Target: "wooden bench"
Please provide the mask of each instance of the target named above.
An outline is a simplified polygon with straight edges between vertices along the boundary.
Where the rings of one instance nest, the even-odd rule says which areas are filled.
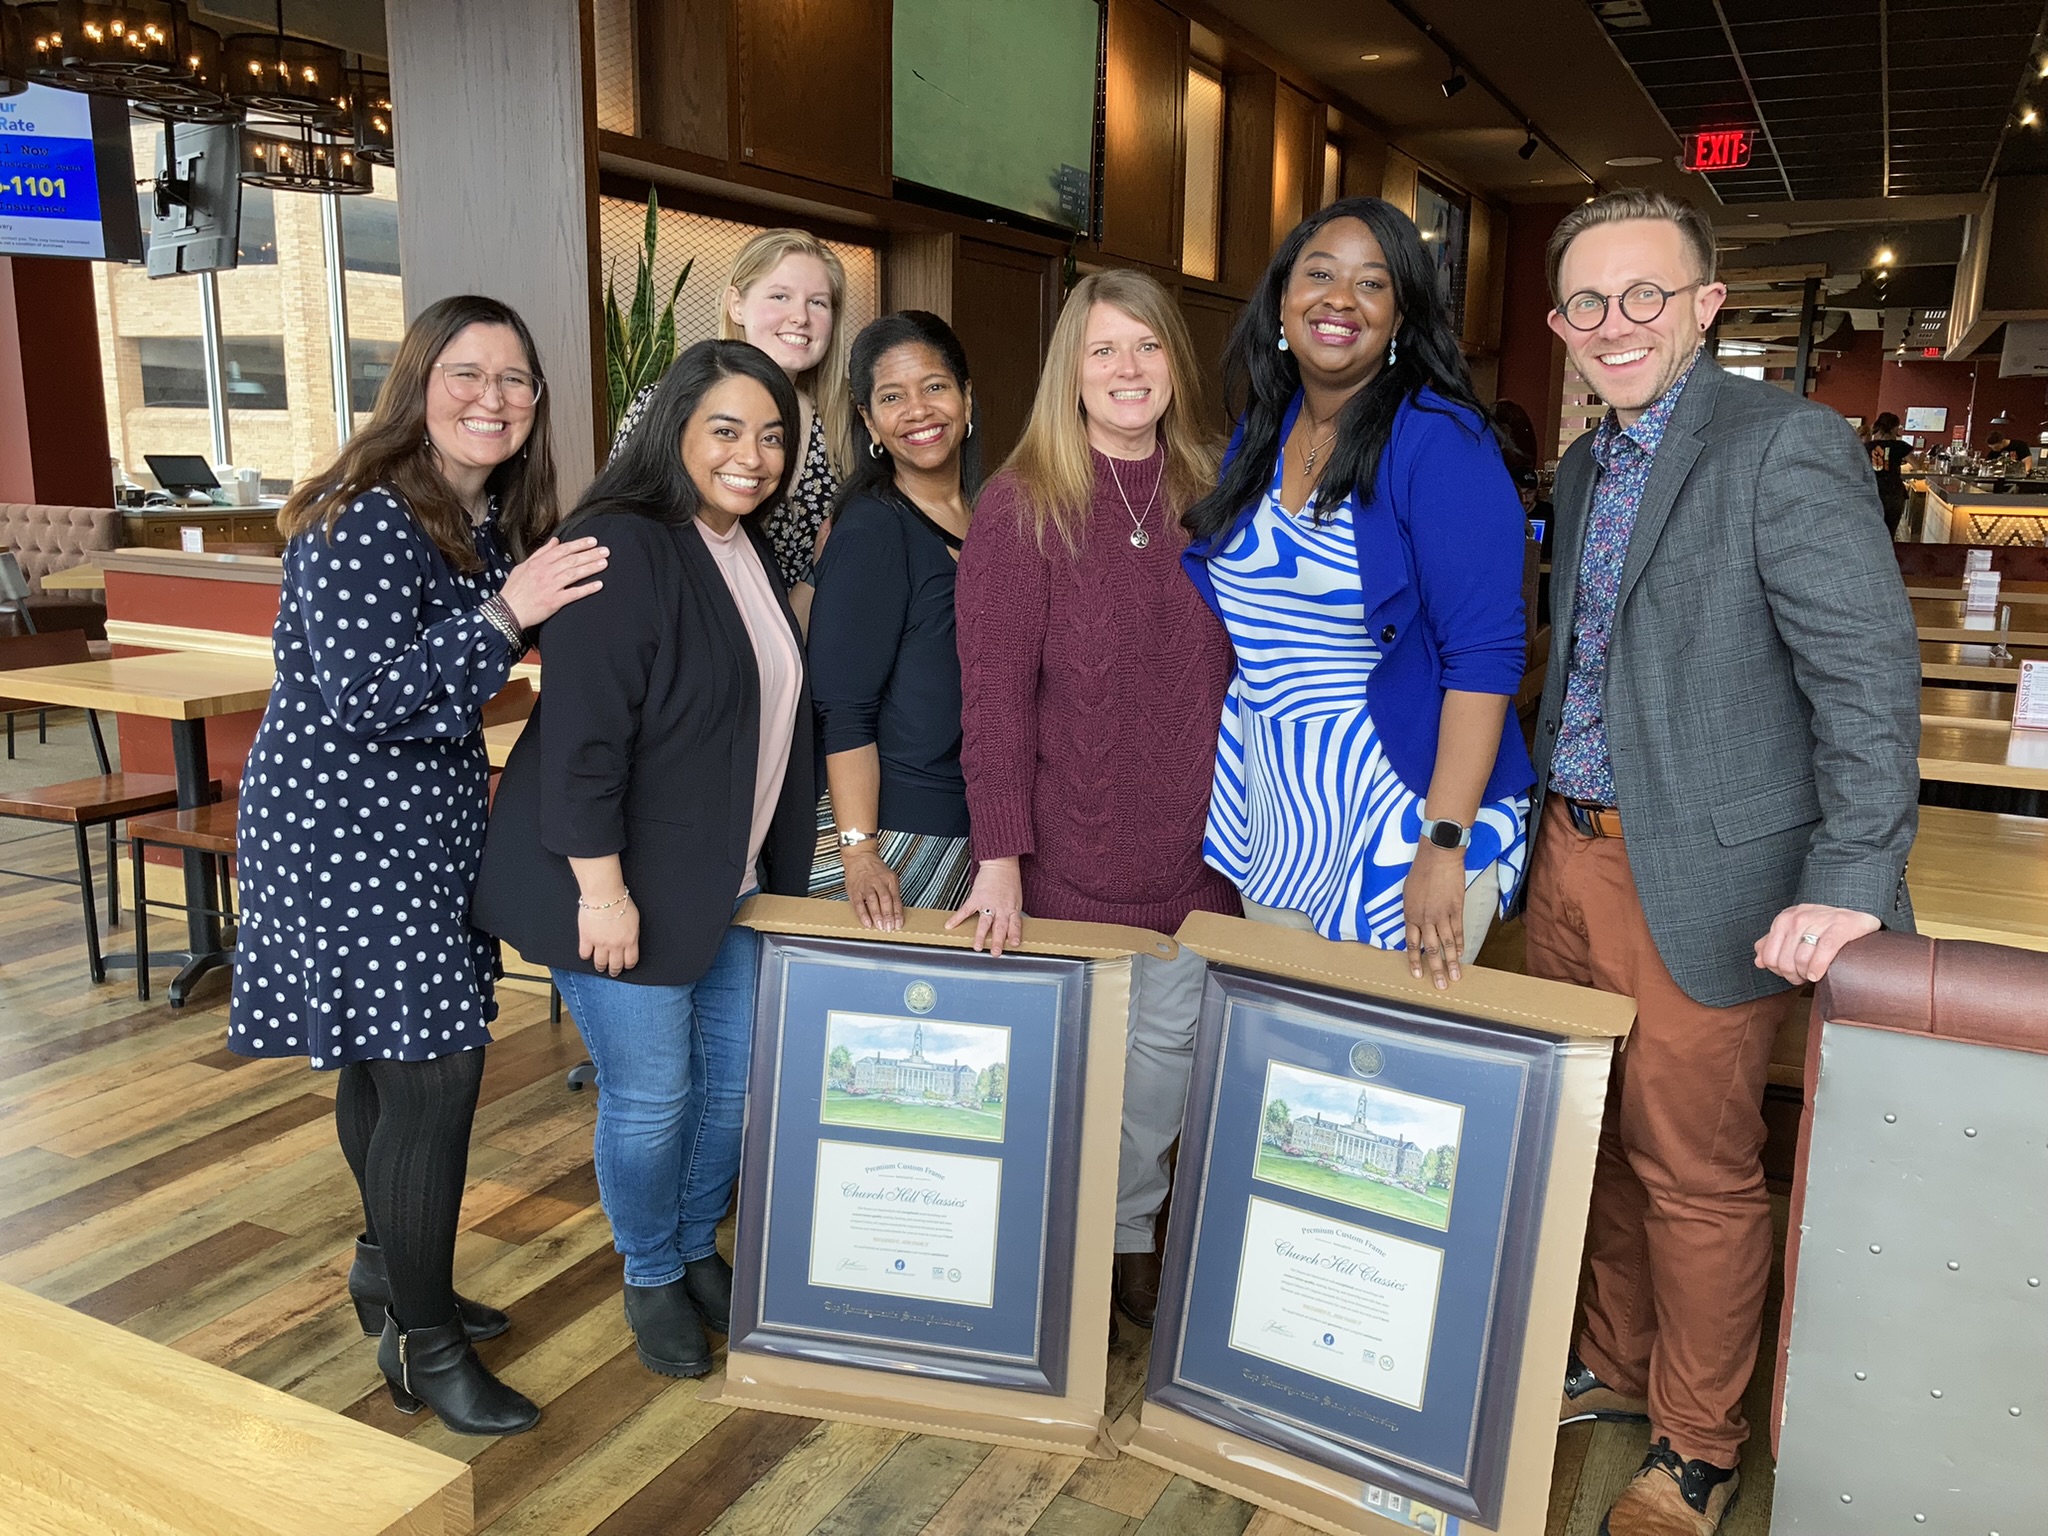
[[[15,1288],[0,1284],[0,1368],[8,1387],[0,1397],[0,1526],[10,1531],[107,1536],[460,1536],[473,1530],[472,1473],[467,1465]]]

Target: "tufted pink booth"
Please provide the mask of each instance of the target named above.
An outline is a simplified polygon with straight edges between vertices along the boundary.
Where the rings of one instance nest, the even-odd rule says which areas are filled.
[[[42,592],[43,577],[86,562],[93,553],[117,548],[121,532],[120,512],[112,507],[84,507],[0,502],[0,548],[13,550],[35,594],[29,603],[39,629],[80,628],[102,634],[106,610],[96,594],[88,592]],[[11,614],[0,618],[0,632],[16,624]]]

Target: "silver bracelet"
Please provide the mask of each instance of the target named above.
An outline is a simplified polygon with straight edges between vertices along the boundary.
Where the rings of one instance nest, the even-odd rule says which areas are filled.
[[[621,896],[604,903],[590,903],[579,897],[576,903],[577,910],[587,912],[605,912],[618,907],[630,900],[630,890],[622,888]]]
[[[486,621],[502,635],[515,651],[523,653],[526,648],[525,636],[509,606],[501,596],[493,595],[485,600],[479,610]]]

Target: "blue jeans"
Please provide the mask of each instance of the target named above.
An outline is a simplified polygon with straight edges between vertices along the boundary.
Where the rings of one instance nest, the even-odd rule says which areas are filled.
[[[685,1265],[715,1253],[715,1230],[728,1208],[738,1170],[751,1045],[759,938],[754,929],[730,926],[708,972],[693,985],[660,987],[558,968],[552,974],[599,1072],[594,1157],[599,1193],[631,1286],[657,1287],[680,1279]]]

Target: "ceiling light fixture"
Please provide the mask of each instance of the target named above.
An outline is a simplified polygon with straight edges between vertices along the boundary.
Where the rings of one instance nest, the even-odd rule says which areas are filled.
[[[1604,162],[1608,167],[1619,168],[1640,168],[1653,166],[1663,163],[1661,157],[1644,155],[1610,157]]]
[[[1880,267],[1888,266],[1893,263],[1895,257],[1891,247],[1880,248],[1875,257],[1875,263]]]
[[[1382,59],[1382,54],[1375,52],[1362,53],[1359,57],[1361,62],[1373,62]]]
[[[1539,141],[1532,131],[1528,135],[1522,145],[1517,152],[1519,158],[1526,162],[1532,160],[1539,148]]]
[[[1465,89],[1468,83],[1465,75],[1454,68],[1452,73],[1441,82],[1440,88],[1445,99],[1452,98]]]
[[[277,1],[275,31],[234,34],[226,39],[224,71],[228,100],[244,109],[334,133],[348,132],[352,125],[352,112],[345,75],[344,56],[339,48],[286,33],[282,0]]]
[[[2029,105],[2022,112],[2019,119],[2020,125],[2030,127],[2038,125],[2039,119],[2037,111]]]

